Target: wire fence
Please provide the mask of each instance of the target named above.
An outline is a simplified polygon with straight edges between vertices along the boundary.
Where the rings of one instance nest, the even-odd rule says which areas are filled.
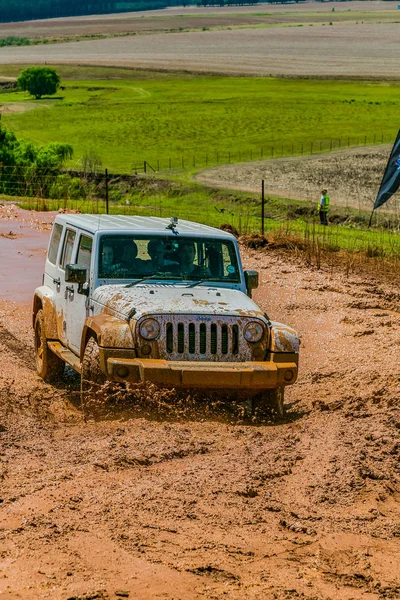
[[[295,143],[283,143],[267,144],[257,147],[234,150],[219,150],[206,153],[188,152],[180,156],[145,159],[134,163],[132,169],[132,173],[152,173],[212,167],[223,165],[265,160],[295,156],[311,155],[343,150],[350,148],[363,147],[389,143],[393,143],[397,133],[387,133],[381,132],[368,135],[350,136],[344,136],[336,138],[307,140]]]
[[[168,217],[176,213],[182,218],[218,226],[228,222],[242,234],[262,229],[261,216],[261,179],[260,184],[260,194],[234,194],[234,198],[223,199],[189,188],[184,194],[179,186],[173,187],[164,180],[164,185],[151,184],[152,178],[143,178],[151,183],[142,186],[140,173],[148,174],[181,168],[200,167],[202,159],[205,166],[298,155],[310,155],[321,152],[328,152],[354,146],[360,148],[370,145],[393,142],[393,137],[382,133],[371,136],[352,137],[304,142],[299,144],[264,146],[257,152],[253,149],[224,153],[220,152],[181,158],[178,162],[157,160],[150,163],[145,159],[142,165],[135,165],[131,173],[111,173],[106,169],[74,171],[59,171],[33,165],[0,165],[0,194],[18,198],[18,203],[27,208],[42,211],[70,210],[83,213],[102,213]],[[266,217],[272,219],[280,217],[270,213],[267,204]]]

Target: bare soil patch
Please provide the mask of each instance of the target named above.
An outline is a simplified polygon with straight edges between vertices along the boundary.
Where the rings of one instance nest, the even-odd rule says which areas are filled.
[[[287,393],[288,417],[283,421],[254,424],[217,418],[186,417],[181,408],[168,416],[151,417],[138,407],[127,409],[110,421],[84,424],[77,400],[78,381],[72,374],[54,386],[44,384],[35,374],[29,303],[0,300],[0,347],[2,368],[0,378],[0,593],[6,600],[49,598],[224,598],[375,600],[400,597],[399,465],[400,429],[398,346],[400,327],[400,296],[397,288],[370,277],[345,278],[342,274],[310,269],[294,261],[292,255],[266,249],[243,251],[246,268],[259,268],[261,285],[254,296],[272,318],[289,323],[301,331],[302,345],[300,380]],[[41,232],[36,248],[44,250],[48,236],[48,216],[28,214],[23,222],[19,211],[3,208],[1,222],[7,231],[17,231],[29,239],[29,229],[18,229],[18,223],[31,224],[32,233]],[[9,244],[7,257],[16,251],[20,238],[0,239]]]
[[[48,104],[41,103],[25,102],[16,102],[12,103],[7,103],[7,105],[0,105],[0,113],[19,113],[26,112],[40,108],[49,108]]]
[[[176,7],[160,10],[61,18],[11,23],[0,23],[0,36],[4,38],[8,36],[25,37],[32,39],[46,37],[56,38],[97,35],[111,35],[151,33],[157,33],[182,29],[191,29],[214,28],[288,24],[328,23],[333,21],[346,22],[362,19],[366,21],[393,20],[397,17],[396,9],[387,2],[354,2],[349,6],[337,1],[328,5],[321,3],[309,2],[298,5],[282,5],[260,4],[256,6],[214,7]]]
[[[225,188],[256,192],[261,192],[261,181],[264,180],[266,195],[308,201],[318,202],[322,188],[328,188],[333,208],[337,206],[349,207],[366,210],[372,210],[392,146],[383,145],[371,147],[348,149],[332,153],[307,156],[274,159],[235,165],[228,165],[201,171],[196,175],[196,179],[204,183]],[[381,211],[391,211],[398,212],[398,199],[395,195]]]

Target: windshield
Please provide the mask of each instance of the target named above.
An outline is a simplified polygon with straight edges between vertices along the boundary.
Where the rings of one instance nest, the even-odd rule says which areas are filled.
[[[105,235],[101,237],[98,268],[99,277],[110,279],[123,279],[127,280],[153,278],[196,281],[198,280],[240,283],[240,276],[235,245],[230,241],[210,238],[204,239],[184,237],[174,238],[170,236],[150,236],[142,237],[129,235]]]

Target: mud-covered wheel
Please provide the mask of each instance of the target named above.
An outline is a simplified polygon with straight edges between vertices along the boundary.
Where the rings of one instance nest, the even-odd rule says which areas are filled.
[[[35,357],[37,372],[39,376],[47,382],[51,382],[61,378],[64,372],[65,363],[49,349],[45,332],[44,314],[42,309],[38,311],[35,320],[34,334],[35,352]]]
[[[256,396],[253,401],[253,410],[255,414],[261,414],[272,413],[281,418],[285,415],[284,400],[284,388],[276,388],[278,389],[265,390]]]
[[[95,338],[91,337],[88,341],[85,349],[82,363],[80,395],[81,395],[81,404],[85,417],[94,416],[98,416],[101,412],[105,402],[105,393],[103,387],[106,379],[100,367],[99,351],[99,347]]]

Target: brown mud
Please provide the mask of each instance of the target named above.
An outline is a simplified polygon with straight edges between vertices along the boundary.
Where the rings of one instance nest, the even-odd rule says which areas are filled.
[[[11,295],[13,276],[29,263],[23,289],[39,281],[52,217],[3,207],[0,217],[0,228],[2,245],[0,318],[0,592],[2,599],[162,598],[167,599],[226,598],[232,599],[373,600],[400,597],[400,507],[399,464],[400,442],[399,369],[400,295],[397,289],[374,278],[312,270],[278,249],[243,250],[245,267],[260,270],[260,286],[254,297],[272,318],[297,327],[302,339],[299,382],[286,391],[286,419],[250,423],[218,410],[216,398],[209,397],[205,410],[195,410],[191,397],[174,402],[173,394],[157,394],[150,390],[150,411],[145,396],[104,422],[84,422],[78,403],[79,380],[71,371],[56,385],[45,384],[35,375],[30,300],[26,295]]]

